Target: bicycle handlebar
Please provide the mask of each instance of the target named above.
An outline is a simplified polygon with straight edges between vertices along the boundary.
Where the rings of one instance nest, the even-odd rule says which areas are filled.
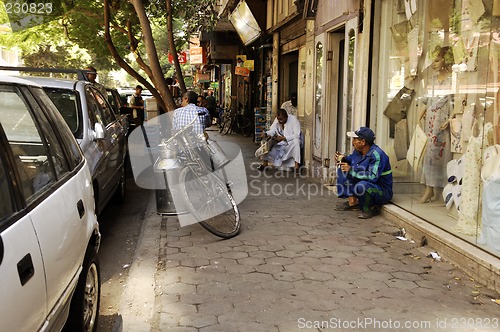
[[[190,128],[191,128],[198,119],[196,116],[190,123],[179,130],[173,135],[165,141],[163,141],[158,145],[161,146],[166,146],[171,143],[174,142],[175,139],[182,134],[183,134]]]

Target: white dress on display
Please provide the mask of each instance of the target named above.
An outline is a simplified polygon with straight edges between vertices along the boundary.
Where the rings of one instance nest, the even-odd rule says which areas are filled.
[[[492,144],[488,138],[493,129],[493,123],[489,122],[480,129],[479,135],[470,137],[464,156],[463,154],[465,168],[462,183],[462,190],[460,210],[458,212],[459,217],[456,227],[458,232],[468,235],[476,235],[480,229],[479,217],[481,214],[481,208],[482,186],[481,177],[482,151]]]

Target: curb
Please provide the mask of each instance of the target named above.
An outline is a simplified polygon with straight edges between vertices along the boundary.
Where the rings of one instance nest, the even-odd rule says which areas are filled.
[[[155,278],[157,270],[157,260],[160,242],[159,231],[161,220],[161,216],[157,215],[156,210],[155,192],[151,190],[151,196],[149,200],[133,260],[130,266],[124,291],[121,298],[118,322],[113,330],[115,332],[123,331],[127,332],[144,331],[150,331],[154,320],[155,310]]]

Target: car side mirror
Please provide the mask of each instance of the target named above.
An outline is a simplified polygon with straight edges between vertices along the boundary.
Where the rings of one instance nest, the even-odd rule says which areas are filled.
[[[96,122],[94,126],[94,140],[101,140],[105,139],[106,131],[105,127],[100,123],[98,122]]]

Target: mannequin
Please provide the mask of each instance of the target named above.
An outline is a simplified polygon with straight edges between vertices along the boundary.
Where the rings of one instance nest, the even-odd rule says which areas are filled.
[[[425,203],[436,200],[441,198],[441,192],[446,182],[446,165],[451,158],[450,141],[450,136],[448,131],[450,114],[452,109],[452,95],[449,93],[443,93],[443,90],[451,90],[451,66],[453,63],[453,56],[451,46],[442,47],[437,46],[434,52],[436,58],[431,65],[432,69],[437,73],[432,78],[432,89],[426,104],[431,106],[426,107],[421,113],[419,117],[420,122],[425,119],[422,127],[426,133],[428,141],[426,147],[423,164],[425,189],[418,203]]]

